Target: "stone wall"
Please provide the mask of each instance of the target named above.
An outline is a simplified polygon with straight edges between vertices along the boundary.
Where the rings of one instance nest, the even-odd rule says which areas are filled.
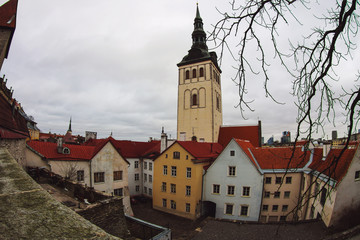
[[[25,139],[0,139],[0,148],[6,148],[12,156],[19,164],[20,166],[24,167],[26,162],[25,150],[26,148],[26,143]]]
[[[100,202],[95,205],[83,210],[78,211],[78,214],[97,226],[105,230],[106,232],[118,237],[125,238],[129,238],[130,234],[128,230],[124,213],[122,198],[115,197],[115,198],[100,201]]]

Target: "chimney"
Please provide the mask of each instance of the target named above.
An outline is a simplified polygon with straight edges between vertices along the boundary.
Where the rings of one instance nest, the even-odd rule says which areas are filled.
[[[161,146],[160,153],[161,153],[165,150],[167,149],[167,135],[168,134],[164,133],[164,127],[162,127],[161,140]]]
[[[57,152],[59,153],[63,153],[63,139],[62,138],[58,138],[57,141]]]
[[[197,142],[197,137],[196,136],[192,136],[192,140],[193,142]]]
[[[323,156],[322,160],[326,160],[326,158],[331,149],[331,145],[329,144],[323,144]]]

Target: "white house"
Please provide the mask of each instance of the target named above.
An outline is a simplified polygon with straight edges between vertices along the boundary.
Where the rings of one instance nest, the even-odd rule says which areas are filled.
[[[204,176],[203,190],[203,201],[216,204],[215,218],[248,221],[258,221],[259,219],[263,185],[263,177],[258,164],[255,159],[251,158],[251,154],[247,154],[248,148],[252,147],[249,141],[232,139],[217,158],[207,170]]]

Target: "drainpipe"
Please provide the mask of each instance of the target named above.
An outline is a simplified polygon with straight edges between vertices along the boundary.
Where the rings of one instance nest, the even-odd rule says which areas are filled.
[[[91,162],[92,164],[92,158],[89,163],[89,167],[90,177],[90,187],[93,187],[92,180],[92,167]]]

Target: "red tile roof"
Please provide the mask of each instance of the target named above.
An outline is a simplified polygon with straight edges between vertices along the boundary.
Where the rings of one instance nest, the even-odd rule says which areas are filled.
[[[0,127],[1,129],[0,134],[0,138],[25,138],[29,137],[29,135],[25,118],[20,114],[18,110],[14,109],[13,111],[13,107],[10,104],[4,97],[0,92]]]
[[[18,1],[16,0],[10,0],[1,6],[0,7],[0,27],[15,28],[16,26],[16,19],[17,5]]]
[[[199,142],[191,141],[175,141],[180,145],[193,156],[198,160],[214,159],[220,154],[223,149],[222,145],[218,143]]]
[[[249,140],[253,146],[258,147],[260,147],[261,143],[261,126],[259,122],[259,125],[253,126],[221,126],[219,132],[218,143],[219,143],[224,147],[229,143],[232,138],[239,139]]]
[[[155,157],[153,155],[157,156],[160,152],[160,141],[143,142],[139,142],[126,140],[116,140],[114,138],[112,142],[116,149],[121,153],[123,157],[128,158],[134,158],[147,157],[151,158]],[[84,144],[89,145],[93,145],[100,141],[104,140],[102,139],[90,139]]]
[[[345,176],[352,161],[356,152],[357,148],[350,148],[352,149],[348,149],[344,150],[343,154],[342,154],[340,159],[338,159],[342,150],[343,149],[331,149],[324,161],[322,158],[318,158],[313,161],[309,166],[309,168],[317,171],[326,175],[339,182]]]

